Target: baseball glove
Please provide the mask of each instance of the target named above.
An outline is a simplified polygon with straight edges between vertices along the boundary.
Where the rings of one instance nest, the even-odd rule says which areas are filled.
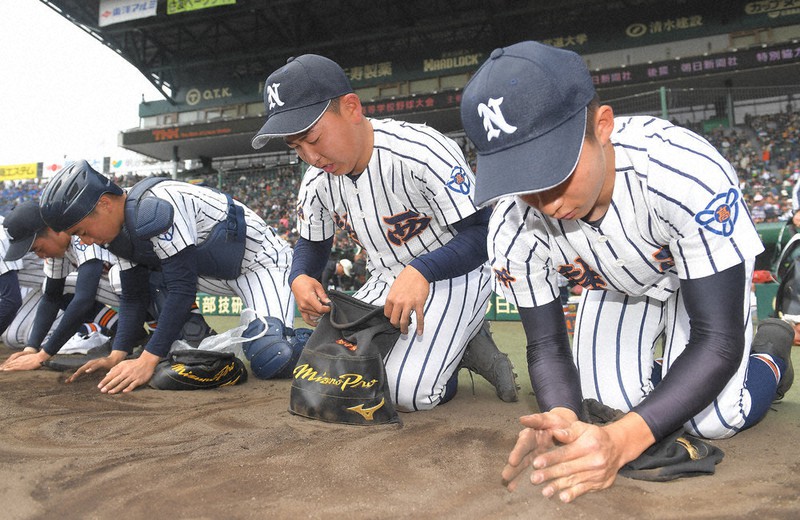
[[[629,478],[650,481],[667,481],[679,478],[714,474],[716,466],[725,455],[721,449],[693,436],[685,434],[682,427],[650,447],[638,457],[621,468],[618,474]],[[594,399],[584,399],[582,404],[584,416],[593,424],[603,425],[615,421],[625,414],[621,411],[607,406]]]
[[[43,366],[52,370],[61,371],[75,371],[91,360],[107,356],[111,353],[110,341],[100,346],[92,348],[85,354],[57,354],[43,363]]]
[[[193,349],[171,351],[167,358],[158,364],[149,384],[154,388],[164,390],[187,390],[204,389],[241,384],[247,381],[247,371],[243,362],[232,353]]]

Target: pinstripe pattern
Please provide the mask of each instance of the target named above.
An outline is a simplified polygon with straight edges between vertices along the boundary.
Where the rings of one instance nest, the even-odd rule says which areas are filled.
[[[557,272],[593,290],[583,292],[573,347],[584,395],[627,411],[652,391],[651,376],[654,346],[661,333],[665,335],[664,375],[689,340],[689,322],[678,290],[681,279],[703,278],[744,262],[751,276],[754,257],[764,249],[739,192],[735,171],[708,142],[689,131],[652,117],[617,118],[611,139],[615,154],[616,176],[610,208],[597,228],[583,221],[561,221],[544,216],[514,196],[499,201],[490,222],[489,253],[497,284],[511,301],[524,308],[543,305],[557,298]],[[747,360],[745,355],[738,371],[715,402],[686,425],[689,431],[709,437],[731,436],[742,425],[749,406],[749,394],[743,389]],[[750,292],[747,287],[743,317],[747,326],[746,353],[751,345]],[[724,211],[732,218],[713,220]]]
[[[301,236],[312,241],[322,241],[333,235],[337,221],[355,237],[368,252],[368,271],[393,280],[411,260],[448,242],[454,235],[448,226],[474,213],[476,209],[472,201],[472,191],[461,193],[447,187],[454,168],[459,168],[470,187],[474,184],[474,177],[456,143],[426,126],[387,120],[370,120],[375,130],[374,152],[366,171],[356,178],[328,175],[316,168],[310,168],[304,177],[298,197],[298,225]],[[427,222],[423,231],[398,245],[392,242],[394,226],[384,220],[411,210]]]
[[[74,294],[78,273],[77,268],[88,260],[99,259],[105,262],[107,266],[117,264],[117,258],[110,252],[98,246],[81,244],[78,237],[73,236],[63,258],[41,260],[31,252],[17,262],[23,266],[18,273],[20,285],[30,289],[23,300],[23,305],[3,336],[3,342],[16,348],[24,348],[35,319],[36,309],[42,296],[42,291],[46,278],[65,279],[64,294]],[[118,296],[111,285],[106,272],[101,276],[97,289],[96,300],[111,306],[119,306]],[[61,312],[59,316],[49,329],[54,330],[60,320]]]
[[[370,279],[354,296],[369,303],[383,305],[394,280],[412,260],[447,243],[454,235],[451,225],[476,212],[473,196],[474,177],[457,144],[429,127],[386,119],[370,120],[374,130],[373,154],[365,172],[356,177],[329,175],[313,166],[305,174],[298,197],[298,226],[301,236],[311,241],[321,241],[331,237],[337,227],[344,229],[363,246],[368,256],[367,263]],[[425,328],[423,336],[402,335],[385,360],[388,380],[398,409],[408,411],[433,408],[441,399],[446,383],[455,370],[467,343],[477,332],[483,318],[491,288],[488,266],[482,266],[465,276],[433,283],[425,307]],[[413,318],[408,330],[416,331],[416,319]]]
[[[119,297],[110,284],[108,276],[105,274],[100,277],[96,293],[95,300],[107,305],[115,307],[119,307]],[[64,294],[75,294],[78,271],[76,270],[67,275],[65,279]]]
[[[70,244],[65,253],[63,258],[49,258],[44,261],[44,276],[55,279],[65,279],[65,285],[64,292],[68,294],[74,294],[75,290],[79,267],[88,261],[97,259],[103,261],[106,267],[98,285],[95,300],[110,306],[119,306],[119,300],[118,295],[114,290],[109,280],[108,270],[119,262],[116,256],[108,250],[96,245],[88,245],[81,243],[80,238],[72,235]]]
[[[482,323],[491,290],[491,277],[488,265],[455,279],[438,281],[432,284],[424,308],[425,328],[422,336],[416,336],[416,318],[413,314],[409,328],[410,334],[401,335],[384,361],[393,399],[401,411],[412,411],[431,408],[437,405],[444,393],[446,383],[455,371],[469,340],[476,334]],[[391,284],[378,277],[372,277],[355,293],[355,297],[374,305],[383,305]]]
[[[288,270],[280,267],[272,267],[253,272],[245,272],[238,278],[234,280],[225,280],[202,277],[198,278],[198,291],[216,295],[240,296],[242,298],[243,308],[251,308],[260,316],[267,316],[279,318],[286,324],[291,327],[294,320],[294,298],[288,284]]]
[[[18,276],[19,282],[22,287],[27,287],[36,289],[40,289],[43,285],[45,278],[43,270],[44,261],[32,253],[28,253],[21,259],[22,267],[18,272]]]
[[[247,235],[241,275],[233,281],[202,277],[198,279],[198,290],[212,294],[240,296],[246,308],[253,308],[259,316],[277,317],[291,327],[294,317],[294,302],[288,283],[288,272],[293,252],[289,245],[253,211],[236,200],[235,204],[244,208]],[[227,219],[228,203],[225,195],[211,189],[182,182],[166,180],[154,185],[144,196],[155,196],[170,203],[174,210],[173,226],[165,233],[152,239],[154,250],[160,259],[169,258],[189,246],[202,244],[217,223]],[[130,268],[134,264],[124,259],[120,260],[122,269]]]
[[[17,349],[22,349],[27,345],[27,341],[35,316],[37,307],[43,295],[41,283],[38,288],[30,288],[24,296],[22,305],[16,315],[15,318],[0,338],[6,346]]]

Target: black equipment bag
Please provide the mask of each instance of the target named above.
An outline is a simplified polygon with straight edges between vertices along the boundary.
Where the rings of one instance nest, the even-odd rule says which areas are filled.
[[[363,425],[401,423],[389,391],[383,360],[395,343],[401,332],[384,316],[384,309],[366,303],[340,292],[332,290],[328,292],[331,302],[331,312],[322,316],[320,321],[308,340],[293,372],[289,411],[294,414],[328,422]]]

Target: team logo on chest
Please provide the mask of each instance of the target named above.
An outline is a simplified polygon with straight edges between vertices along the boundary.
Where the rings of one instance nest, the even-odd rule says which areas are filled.
[[[511,275],[507,268],[503,267],[505,268],[499,269],[493,269],[497,281],[505,287],[508,288],[512,283],[516,281],[516,278]]]
[[[432,217],[424,216],[410,210],[388,217],[383,217],[383,221],[390,226],[386,234],[389,241],[396,246],[401,246],[420,234],[426,230]]]
[[[705,229],[715,234],[727,237],[733,233],[735,224],[738,217],[739,208],[737,204],[739,200],[739,194],[736,189],[732,188],[727,191],[729,192],[716,195],[709,203],[706,208],[695,215],[695,221]]]
[[[157,236],[158,240],[168,241],[172,241],[174,236],[174,224],[170,226],[170,228],[160,235]]]
[[[333,214],[333,219],[336,226],[347,233],[348,235],[354,242],[363,247],[358,238],[356,233],[353,229],[351,225],[348,220],[348,214],[346,213],[340,216],[337,212]]]
[[[280,83],[273,83],[273,84],[266,86],[266,90],[269,110],[271,110],[277,106],[283,106],[284,102],[280,98],[278,90]]]
[[[511,125],[505,120],[503,113],[499,110],[504,98],[499,98],[490,98],[486,104],[480,103],[477,108],[478,114],[483,120],[483,126],[487,133],[487,142],[500,136],[501,131],[510,134],[514,133],[518,128]]]
[[[594,272],[588,264],[582,258],[576,257],[573,264],[564,264],[558,266],[558,272],[563,276],[574,283],[582,286],[587,289],[600,289],[605,288],[607,284],[598,273]]]
[[[446,184],[449,189],[453,191],[465,195],[469,195],[471,188],[471,182],[464,169],[459,166],[454,166],[451,172],[450,180]]]
[[[663,247],[653,253],[652,254],[653,259],[659,266],[660,272],[665,272],[674,267],[675,263],[670,251],[667,247]]]

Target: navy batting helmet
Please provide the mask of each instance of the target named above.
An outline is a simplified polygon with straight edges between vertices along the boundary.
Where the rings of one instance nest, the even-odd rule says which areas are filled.
[[[121,195],[123,190],[107,178],[95,170],[84,160],[79,160],[66,166],[56,173],[43,192],[40,201],[41,216],[48,225],[56,231],[63,231],[75,225],[88,215],[95,206],[101,195],[107,193],[115,195]]]

